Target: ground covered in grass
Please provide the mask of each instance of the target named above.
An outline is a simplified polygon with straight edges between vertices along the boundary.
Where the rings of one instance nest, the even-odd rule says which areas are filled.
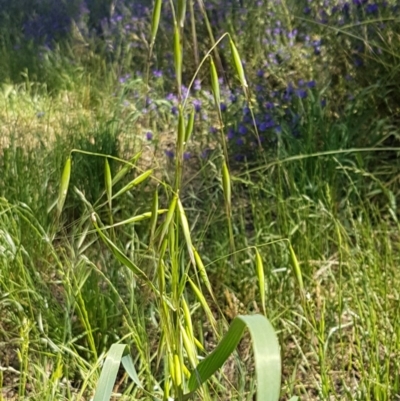
[[[268,317],[278,336],[282,357],[280,399],[329,400],[400,400],[400,233],[399,229],[400,163],[400,8],[396,1],[344,0],[311,1],[287,0],[87,1],[17,0],[1,4],[0,29],[0,400],[90,400],[94,395],[105,356],[113,343],[127,343],[142,386],[131,381],[121,368],[113,387],[114,400],[181,400],[190,387],[190,371],[216,347],[237,315],[260,314]],[[254,400],[257,384],[251,338],[246,334],[235,351],[193,398],[205,400]]]

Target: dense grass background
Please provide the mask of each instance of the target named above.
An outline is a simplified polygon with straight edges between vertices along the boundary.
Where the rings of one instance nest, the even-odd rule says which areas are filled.
[[[400,161],[400,10],[396,1],[306,1],[188,0],[182,34],[182,87],[177,82],[172,6],[177,12],[178,2],[164,2],[154,48],[151,53],[152,1],[0,1],[0,389],[0,400],[79,400],[92,398],[105,352],[116,342],[129,343],[145,390],[134,385],[120,372],[114,392],[119,399],[165,399],[175,397],[169,357],[182,329],[192,324],[199,357],[212,351],[236,314],[265,313],[276,329],[282,349],[283,371],[282,400],[296,394],[305,400],[394,400],[400,397],[400,335],[399,306],[400,270],[399,201]],[[248,338],[243,338],[239,350],[201,392],[201,400],[252,400],[255,390],[254,363]],[[169,223],[163,212],[157,221],[144,217],[102,232],[144,273],[158,290],[164,288],[166,298],[160,298],[102,242],[91,221],[94,212],[100,225],[112,225],[153,210],[157,193],[159,210],[171,208],[178,193],[181,204]],[[249,86],[247,91],[241,84],[226,35],[211,52],[219,79],[220,100],[216,102],[216,82],[211,79],[209,58],[199,67],[208,50],[227,32],[238,48]],[[111,188],[114,195],[142,173],[153,170],[147,179],[109,201],[107,182],[106,157],[112,178],[128,165],[125,176]],[[69,155],[73,160],[68,192],[61,215],[57,206],[62,171]],[[201,256],[212,290],[191,264],[190,241]],[[194,129],[184,145],[178,137],[194,113]],[[263,261],[265,281],[262,287],[256,267],[256,248]],[[303,282],[296,276],[290,246],[296,255]],[[187,349],[180,354],[185,367],[192,368]],[[190,239],[183,228],[182,210],[189,221]]]

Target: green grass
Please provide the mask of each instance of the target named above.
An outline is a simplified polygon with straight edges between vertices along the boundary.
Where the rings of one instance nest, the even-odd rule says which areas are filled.
[[[301,124],[303,139],[296,140],[284,130],[273,145],[250,163],[235,164],[228,154],[224,133],[210,140],[207,123],[195,120],[192,133],[188,108],[180,107],[178,119],[171,118],[163,87],[158,80],[150,93],[163,112],[156,116],[140,112],[148,89],[139,78],[118,86],[114,68],[66,69],[63,59],[47,60],[49,67],[51,88],[26,79],[23,84],[3,84],[0,99],[0,316],[0,400],[91,400],[98,385],[111,389],[120,400],[180,399],[196,386],[189,373],[214,350],[238,315],[264,314],[274,326],[282,351],[282,399],[349,400],[393,400],[400,395],[400,325],[397,317],[400,312],[399,159],[397,111],[389,81],[398,61],[387,56],[375,60],[378,68],[393,62],[393,71],[382,76],[379,82],[355,83],[354,103],[344,102],[345,82],[299,102],[298,108],[305,111]],[[246,334],[222,368],[199,390],[198,397],[205,400],[252,400],[261,384],[256,382],[255,367],[261,352],[253,353],[251,339]],[[116,383],[107,384],[101,372],[108,351],[116,344],[127,344],[141,386],[115,367]],[[242,72],[237,57],[229,68],[238,75],[246,97],[251,98],[243,74],[252,75],[252,70]],[[211,99],[207,105],[211,123],[223,125],[222,115]],[[173,141],[177,156],[175,161],[166,160],[162,152],[165,141]],[[210,84],[217,107],[220,100],[216,70],[211,67]],[[178,83],[182,60],[178,36],[174,50]],[[206,160],[199,156],[201,143],[214,149]],[[67,157],[71,157],[71,171],[62,176]],[[187,149],[198,151],[190,160],[183,160]],[[239,53],[246,51],[247,36],[238,45]],[[271,74],[284,80],[286,67]],[[144,139],[148,129],[156,134],[151,142]],[[305,71],[319,68],[307,64],[298,66]],[[383,94],[391,94],[382,112]],[[325,110],[319,105],[323,96],[328,99]],[[206,62],[199,73],[209,75]],[[119,364],[122,354],[112,354]]]

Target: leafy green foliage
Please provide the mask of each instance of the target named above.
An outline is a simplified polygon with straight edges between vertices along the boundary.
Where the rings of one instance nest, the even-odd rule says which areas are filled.
[[[87,1],[89,13],[74,2],[45,2],[33,12],[36,2],[5,2],[0,19],[0,314],[0,386],[3,398],[39,400],[78,400],[95,397],[143,400],[194,397],[206,400],[248,400],[268,388],[272,397],[311,399],[392,400],[400,393],[398,348],[399,250],[399,130],[398,126],[399,18],[397,2],[339,2],[332,0],[322,9],[319,2],[293,1],[237,1],[223,7],[221,1],[154,2],[151,7],[126,7],[127,2]],[[68,27],[47,42],[45,37],[25,39],[28,33],[50,32],[53,5],[64,15]],[[272,321],[281,347],[280,352],[257,352],[258,337],[241,337],[247,321],[277,351],[277,340],[265,317]],[[260,355],[280,355],[283,369],[260,369]],[[270,383],[259,378],[260,373],[276,377]],[[211,74],[205,67],[212,54]],[[282,373],[282,387],[278,389],[278,374]],[[119,368],[121,360],[130,379]]]

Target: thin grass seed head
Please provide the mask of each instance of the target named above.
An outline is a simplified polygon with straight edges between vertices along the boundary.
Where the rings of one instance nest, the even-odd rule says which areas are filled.
[[[180,28],[179,28],[177,23],[175,23],[174,26],[174,56],[175,70],[178,89],[179,97],[180,99],[182,95],[182,49],[181,45]]]
[[[71,157],[69,156],[65,164],[62,175],[58,199],[57,204],[57,215],[60,216],[65,202],[69,186],[71,171]]]
[[[155,0],[155,4],[154,5],[152,18],[151,31],[151,47],[153,47],[155,42],[156,37],[159,25],[160,18],[162,5],[162,0]]]

